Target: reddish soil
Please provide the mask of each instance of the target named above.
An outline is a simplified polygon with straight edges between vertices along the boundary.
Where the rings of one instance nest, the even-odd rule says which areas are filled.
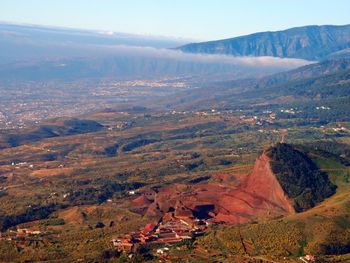
[[[251,221],[255,219],[267,217],[275,217],[281,215],[285,215],[294,213],[294,209],[277,180],[271,169],[268,157],[264,154],[256,160],[252,173],[248,174],[241,184],[237,189],[228,191],[226,194],[220,194],[220,200],[218,204],[221,208],[214,219],[216,221],[222,221],[230,223],[243,223]]]
[[[140,196],[136,198],[132,201],[133,205],[137,206],[138,207],[143,207],[148,206],[153,202],[151,201],[144,195],[140,195]]]
[[[282,215],[286,215],[294,213],[293,207],[284,192],[272,171],[270,166],[269,159],[264,153],[256,161],[252,172],[244,176],[240,176],[236,177],[238,181],[225,180],[221,183],[211,182],[194,185],[189,193],[177,190],[175,186],[161,189],[156,195],[153,203],[148,206],[147,215],[152,216],[159,216],[164,213],[174,211],[174,214],[179,217],[189,217],[191,216],[211,218],[216,222],[223,222],[233,224],[240,224],[264,218],[274,217]],[[138,198],[133,202],[146,204]]]

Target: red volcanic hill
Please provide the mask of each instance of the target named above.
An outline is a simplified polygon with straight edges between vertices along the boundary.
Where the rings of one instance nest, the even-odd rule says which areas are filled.
[[[148,207],[147,216],[160,216],[165,213],[172,212],[177,218],[200,218],[211,219],[215,222],[223,222],[233,224],[240,224],[255,221],[262,218],[268,218],[292,214],[296,212],[295,205],[295,196],[290,197],[287,193],[286,182],[281,175],[276,175],[271,166],[271,162],[277,162],[270,158],[271,149],[258,157],[251,172],[249,174],[239,177],[240,182],[235,184],[225,181],[220,183],[216,182],[200,183],[193,186],[191,192],[186,192],[179,190],[174,186],[162,188],[155,196],[154,200]],[[310,174],[309,182],[311,178],[315,174]],[[296,187],[290,186],[291,190]]]
[[[269,158],[266,154],[262,154],[255,162],[252,172],[246,176],[240,186],[236,189],[230,191],[220,196],[220,200],[219,204],[222,209],[219,209],[217,214],[214,219],[216,221],[221,221],[233,223],[243,223],[254,220],[255,218],[268,217],[273,217],[281,215],[286,215],[294,213],[293,206],[273,173],[270,165]]]

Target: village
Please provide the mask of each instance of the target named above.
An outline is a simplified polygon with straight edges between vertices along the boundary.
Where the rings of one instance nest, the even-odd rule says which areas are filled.
[[[209,220],[200,219],[193,217],[175,216],[174,212],[167,212],[156,224],[149,223],[143,228],[136,232],[132,232],[125,235],[116,237],[112,239],[113,245],[117,252],[124,253],[131,257],[132,257],[140,245],[154,245],[155,251],[158,257],[165,260],[170,258],[169,250],[169,246],[185,244],[187,240],[192,242],[195,238],[204,234],[210,224]]]

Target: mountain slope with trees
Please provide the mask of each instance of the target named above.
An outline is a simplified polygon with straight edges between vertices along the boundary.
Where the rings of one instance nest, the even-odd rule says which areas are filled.
[[[317,166],[307,155],[288,144],[280,143],[270,149],[266,152],[271,159],[270,163],[273,171],[275,173],[276,177],[283,189],[291,200],[293,200],[295,210],[300,212],[315,206],[318,203],[322,201],[326,198],[334,194],[336,189],[335,185],[331,183],[326,173],[319,170]]]

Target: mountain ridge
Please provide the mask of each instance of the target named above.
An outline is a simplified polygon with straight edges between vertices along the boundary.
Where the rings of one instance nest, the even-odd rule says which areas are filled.
[[[350,46],[350,25],[343,25],[339,26],[331,25],[327,25],[319,26],[314,25],[310,26],[298,27],[280,31],[268,31],[255,33],[248,35],[225,39],[198,43],[191,43],[177,48],[184,52],[194,53],[217,54],[221,54],[239,56],[272,56],[277,57],[300,58],[311,60],[322,60],[342,50],[347,50]]]

